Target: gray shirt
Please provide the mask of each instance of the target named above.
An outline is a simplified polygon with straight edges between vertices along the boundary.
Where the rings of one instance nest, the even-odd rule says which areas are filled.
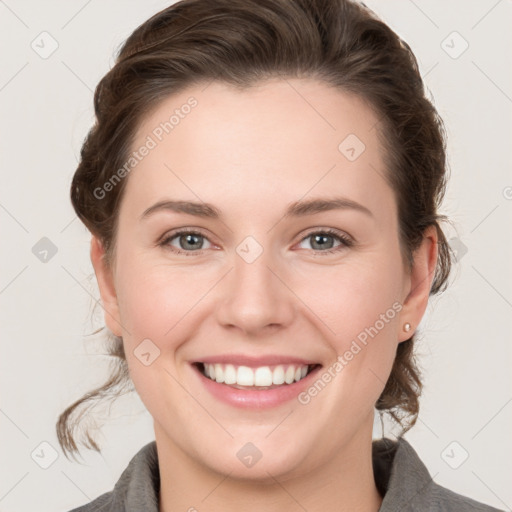
[[[434,482],[426,467],[410,444],[403,437],[397,441],[387,438],[373,440],[373,468],[376,485],[384,499],[378,512],[466,512],[505,512],[497,509],[456,493]],[[159,512],[158,500],[160,484],[160,480],[156,442],[152,441],[146,445],[133,457],[115,485],[113,490],[102,495],[91,502],[69,512]]]

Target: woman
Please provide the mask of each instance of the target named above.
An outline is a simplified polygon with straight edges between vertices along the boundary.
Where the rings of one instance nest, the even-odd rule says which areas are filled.
[[[78,216],[92,233],[91,254],[118,368],[104,387],[72,404],[60,417],[56,428],[63,451],[76,452],[72,416],[87,402],[130,380],[154,419],[155,440],[136,454],[114,489],[76,511],[266,510],[378,511],[415,510],[498,510],[436,485],[403,434],[416,423],[421,382],[413,357],[414,333],[425,312],[429,296],[445,288],[452,262],[438,211],[444,192],[446,162],[443,123],[425,95],[415,59],[407,44],[363,6],[344,0],[220,0],[182,0],[152,17],[127,39],[112,70],[102,79],[95,92],[96,123],[85,140],[70,195]],[[374,411],[388,412],[402,427],[400,438],[372,441]],[[89,436],[88,447],[100,450]]]

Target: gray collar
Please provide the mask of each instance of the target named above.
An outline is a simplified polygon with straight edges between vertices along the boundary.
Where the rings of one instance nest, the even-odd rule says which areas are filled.
[[[379,492],[384,496],[382,504],[378,512],[410,512],[425,511],[434,512],[438,511],[449,512],[469,511],[476,512],[500,512],[499,510],[456,493],[435,483],[424,465],[413,448],[403,437],[396,441],[388,438],[373,440],[372,449],[374,477]],[[158,503],[160,486],[160,480],[156,442],[152,441],[141,448],[123,472],[112,491],[102,495],[95,500],[71,512],[156,512],[160,512]]]

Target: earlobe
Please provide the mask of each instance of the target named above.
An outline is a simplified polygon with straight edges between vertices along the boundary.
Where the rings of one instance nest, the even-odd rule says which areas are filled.
[[[429,296],[435,273],[438,254],[438,236],[436,226],[430,226],[425,230],[422,242],[413,255],[414,262],[411,270],[407,288],[404,293],[403,307],[400,320],[401,326],[401,330],[398,341],[401,342],[410,338],[419,324],[427,308]]]
[[[115,288],[112,272],[108,265],[105,262],[105,251],[101,242],[97,237],[93,235],[91,241],[90,256],[97,280],[104,312],[105,322],[110,331],[117,336],[121,336],[122,334],[117,294]]]

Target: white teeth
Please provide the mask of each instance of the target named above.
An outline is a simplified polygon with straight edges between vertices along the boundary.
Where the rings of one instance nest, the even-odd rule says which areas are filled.
[[[225,370],[224,379],[225,384],[236,384],[237,380],[237,374],[234,366],[229,364],[225,366]]]
[[[217,382],[222,383],[223,383],[225,379],[223,370],[222,365],[218,364],[215,364],[214,367],[214,373],[215,371],[214,377]]]
[[[244,386],[254,386],[254,372],[251,368],[244,366],[239,366],[237,372],[237,384]]]
[[[274,385],[291,384],[304,378],[308,373],[308,365],[277,365],[272,369],[268,366],[264,366],[256,368],[252,368],[245,366],[235,366],[231,364],[204,364],[204,375],[219,383],[223,383],[230,385],[265,387]]]
[[[272,379],[273,384],[278,385],[282,385],[285,381],[285,373],[284,368],[281,364],[275,368],[273,372]]]
[[[273,376],[272,372],[269,367],[258,367],[254,373],[254,386],[271,386],[273,383]]]
[[[285,374],[285,382],[288,384],[292,384],[290,383],[294,382],[295,373],[295,369],[293,366],[289,366]]]

